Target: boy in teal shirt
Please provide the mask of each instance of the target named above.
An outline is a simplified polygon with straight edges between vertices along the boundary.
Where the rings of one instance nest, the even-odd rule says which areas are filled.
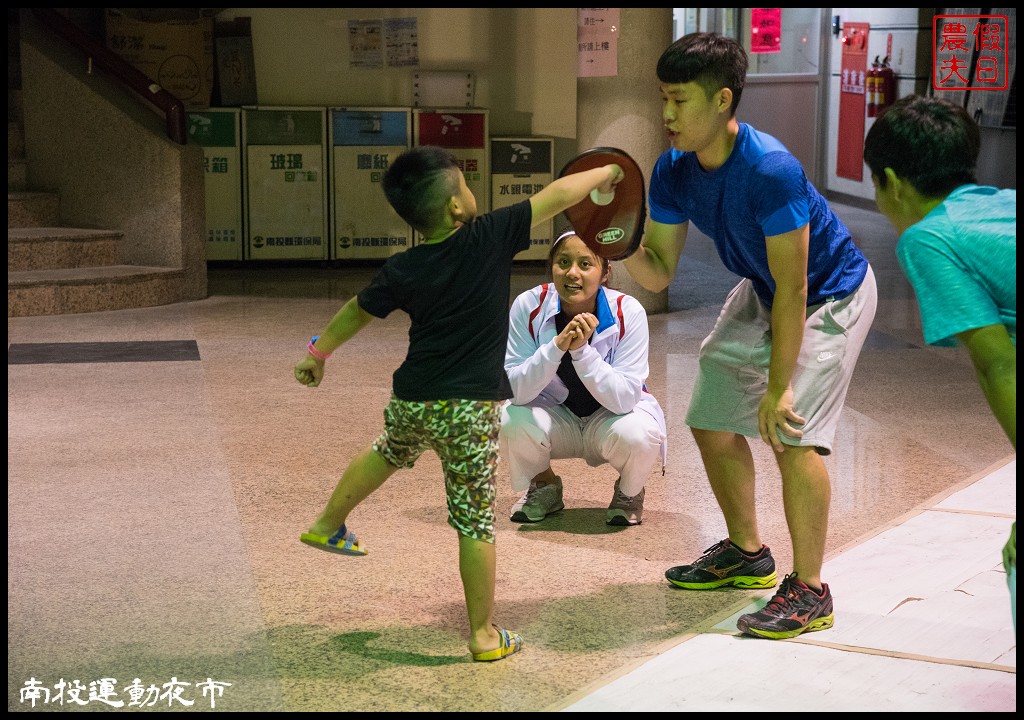
[[[925,342],[937,346],[961,344],[967,348],[985,397],[999,423],[1016,449],[1016,190],[977,185],[976,165],[980,147],[980,129],[964,108],[944,99],[912,95],[898,100],[878,118],[866,137],[864,159],[872,174],[877,206],[900,234],[895,253],[918,298]],[[1015,628],[1015,521],[1003,552]]]

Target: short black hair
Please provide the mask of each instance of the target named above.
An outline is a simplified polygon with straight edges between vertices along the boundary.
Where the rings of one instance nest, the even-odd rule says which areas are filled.
[[[963,107],[943,98],[911,95],[899,99],[881,112],[866,136],[864,150],[864,161],[882,189],[886,186],[885,168],[891,168],[896,175],[908,182],[923,196],[929,198],[944,197],[961,185],[977,183],[976,168],[980,147],[980,131],[977,124]]]
[[[732,92],[731,114],[735,114],[744,87],[748,64],[746,53],[737,42],[718,33],[708,32],[699,32],[686,35],[676,40],[662,53],[657,65],[657,77],[664,84],[678,84],[696,82],[704,91],[708,99],[721,88],[729,88]]]
[[[420,232],[428,235],[444,222],[444,212],[449,199],[458,193],[460,168],[456,159],[449,151],[441,147],[425,145],[414,147],[402,153],[390,164],[382,179],[382,186],[389,203],[403,220]]]

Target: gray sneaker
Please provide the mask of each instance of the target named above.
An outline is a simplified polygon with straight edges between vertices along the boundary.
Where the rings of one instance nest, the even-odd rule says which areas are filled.
[[[531,482],[530,487],[521,499],[512,506],[511,520],[515,522],[524,522],[535,523],[544,520],[547,515],[560,511],[564,508],[562,483],[560,477],[556,477],[555,483],[542,486],[538,486]]]
[[[613,498],[607,512],[607,525],[628,526],[641,524],[645,492],[645,488],[633,497],[627,496],[620,491],[619,486],[622,478],[616,480]]]

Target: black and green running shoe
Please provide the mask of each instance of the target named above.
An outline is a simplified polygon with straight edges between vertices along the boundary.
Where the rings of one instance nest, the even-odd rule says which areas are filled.
[[[819,593],[797,578],[796,572],[786,576],[776,593],[762,610],[740,616],[737,621],[738,630],[748,635],[772,639],[786,639],[795,637],[803,633],[824,630],[832,627],[834,623],[833,601],[828,584],[822,584],[822,589]]]
[[[763,545],[757,555],[751,556],[740,551],[728,538],[707,549],[698,560],[692,564],[673,567],[666,571],[665,576],[670,583],[679,587],[698,590],[711,589],[729,585],[747,589],[767,588],[775,585],[777,578],[775,563],[769,548]]]

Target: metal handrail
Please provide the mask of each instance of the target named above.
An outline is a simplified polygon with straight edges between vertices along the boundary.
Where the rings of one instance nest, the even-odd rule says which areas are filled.
[[[31,9],[35,17],[47,27],[87,55],[90,65],[95,65],[108,72],[144,100],[156,106],[166,116],[166,131],[169,138],[182,145],[187,144],[186,116],[184,103],[142,72],[127,62],[54,9],[46,8]]]

